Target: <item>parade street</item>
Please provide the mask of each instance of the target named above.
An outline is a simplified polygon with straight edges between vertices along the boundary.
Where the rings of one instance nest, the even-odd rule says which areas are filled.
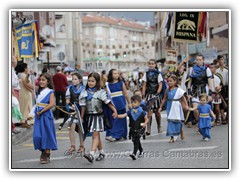
[[[112,142],[105,140],[105,132],[101,133],[101,137],[106,155],[105,159],[101,161],[95,161],[92,163],[88,162],[84,157],[77,157],[73,158],[70,156],[65,156],[64,153],[70,146],[67,125],[61,130],[58,130],[58,126],[62,119],[55,122],[58,145],[58,150],[51,152],[51,162],[48,164],[39,164],[40,151],[34,150],[33,146],[32,137],[31,137],[26,141],[18,145],[13,145],[11,151],[12,161],[11,163],[12,169],[39,169],[43,168],[50,169],[68,169],[113,168],[159,168],[163,169],[166,168],[205,168],[203,169],[212,168],[210,169],[219,168],[229,168],[229,125],[216,126],[211,130],[212,138],[210,141],[205,141],[201,140],[201,135],[197,134],[193,128],[188,128],[184,125],[185,139],[181,140],[179,136],[175,143],[168,143],[169,139],[166,135],[166,131],[167,123],[165,110],[162,113],[162,119],[163,133],[158,134],[157,131],[155,118],[153,118],[152,130],[152,134],[146,137],[146,140],[141,139],[142,145],[145,153],[144,157],[138,158],[134,161],[129,156],[133,149],[133,145],[131,140],[128,140]],[[87,137],[85,144],[86,151],[89,152],[91,145],[91,137]],[[80,146],[79,145],[78,137],[76,133],[76,147]]]

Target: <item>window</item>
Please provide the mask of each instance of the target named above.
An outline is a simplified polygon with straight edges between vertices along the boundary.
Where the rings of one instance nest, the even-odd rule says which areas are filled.
[[[96,34],[98,35],[102,35],[102,27],[96,27]]]
[[[116,33],[114,32],[116,32],[114,28],[110,28],[110,34],[111,38],[113,35],[114,37]]]
[[[96,42],[97,45],[102,45],[103,43],[102,39],[97,39]]]

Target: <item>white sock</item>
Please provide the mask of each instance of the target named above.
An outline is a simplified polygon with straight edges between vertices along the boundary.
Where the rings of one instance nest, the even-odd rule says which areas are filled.
[[[99,154],[105,154],[104,150],[102,149],[98,151],[101,153]]]
[[[90,153],[93,157],[94,159],[95,157],[95,151],[90,151]]]

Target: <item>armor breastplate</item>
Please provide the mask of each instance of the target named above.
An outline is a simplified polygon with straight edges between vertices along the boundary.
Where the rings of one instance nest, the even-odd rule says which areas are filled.
[[[142,128],[141,123],[144,123],[144,113],[142,112],[140,116],[139,116],[135,122],[133,119],[131,114],[129,117],[130,122],[129,127],[131,127],[132,129],[136,129],[137,130]]]
[[[87,100],[86,106],[87,106],[86,110],[87,114],[101,114],[103,111],[103,107],[102,109],[103,104],[102,104],[103,102],[94,95],[96,94],[94,94],[92,99],[91,100]]]
[[[75,103],[73,102],[78,102],[78,99],[80,94],[75,94],[72,89],[71,87],[70,90],[70,101],[73,105]]]
[[[147,82],[146,86],[147,86],[146,90],[146,94],[156,94],[158,89],[158,75],[159,75],[158,73],[154,73],[154,75],[152,76],[150,76],[150,72],[147,72]]]
[[[197,86],[206,85],[208,83],[208,79],[207,81],[208,77],[207,79],[206,69],[205,69],[200,76],[193,78],[192,77],[192,82],[193,86]]]

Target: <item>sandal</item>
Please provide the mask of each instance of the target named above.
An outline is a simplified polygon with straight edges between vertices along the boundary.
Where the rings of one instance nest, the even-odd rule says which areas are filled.
[[[220,126],[221,125],[219,120],[216,121],[216,126]]]
[[[96,161],[100,161],[104,159],[105,158],[105,154],[100,153],[98,157],[97,156]]]
[[[84,158],[85,158],[91,163],[93,163],[94,157],[90,154],[84,154]]]
[[[222,119],[222,124],[225,125],[227,124],[227,122],[225,118],[223,121]]]
[[[41,164],[45,164],[49,163],[50,159],[50,152],[49,154],[47,153],[45,152],[47,151],[42,151],[42,153],[40,157],[40,162]],[[48,157],[49,157],[49,158],[48,159]]]
[[[76,150],[75,145],[71,145],[71,147],[69,149],[65,151],[64,155],[69,155],[73,154]]]
[[[77,154],[84,155],[85,153],[85,148],[83,146],[79,146],[79,149],[77,150]]]
[[[20,125],[22,126],[20,127],[30,129],[31,127],[31,125],[26,124],[28,123],[24,123]]]
[[[174,138],[171,138],[169,141],[169,143],[174,143]]]

